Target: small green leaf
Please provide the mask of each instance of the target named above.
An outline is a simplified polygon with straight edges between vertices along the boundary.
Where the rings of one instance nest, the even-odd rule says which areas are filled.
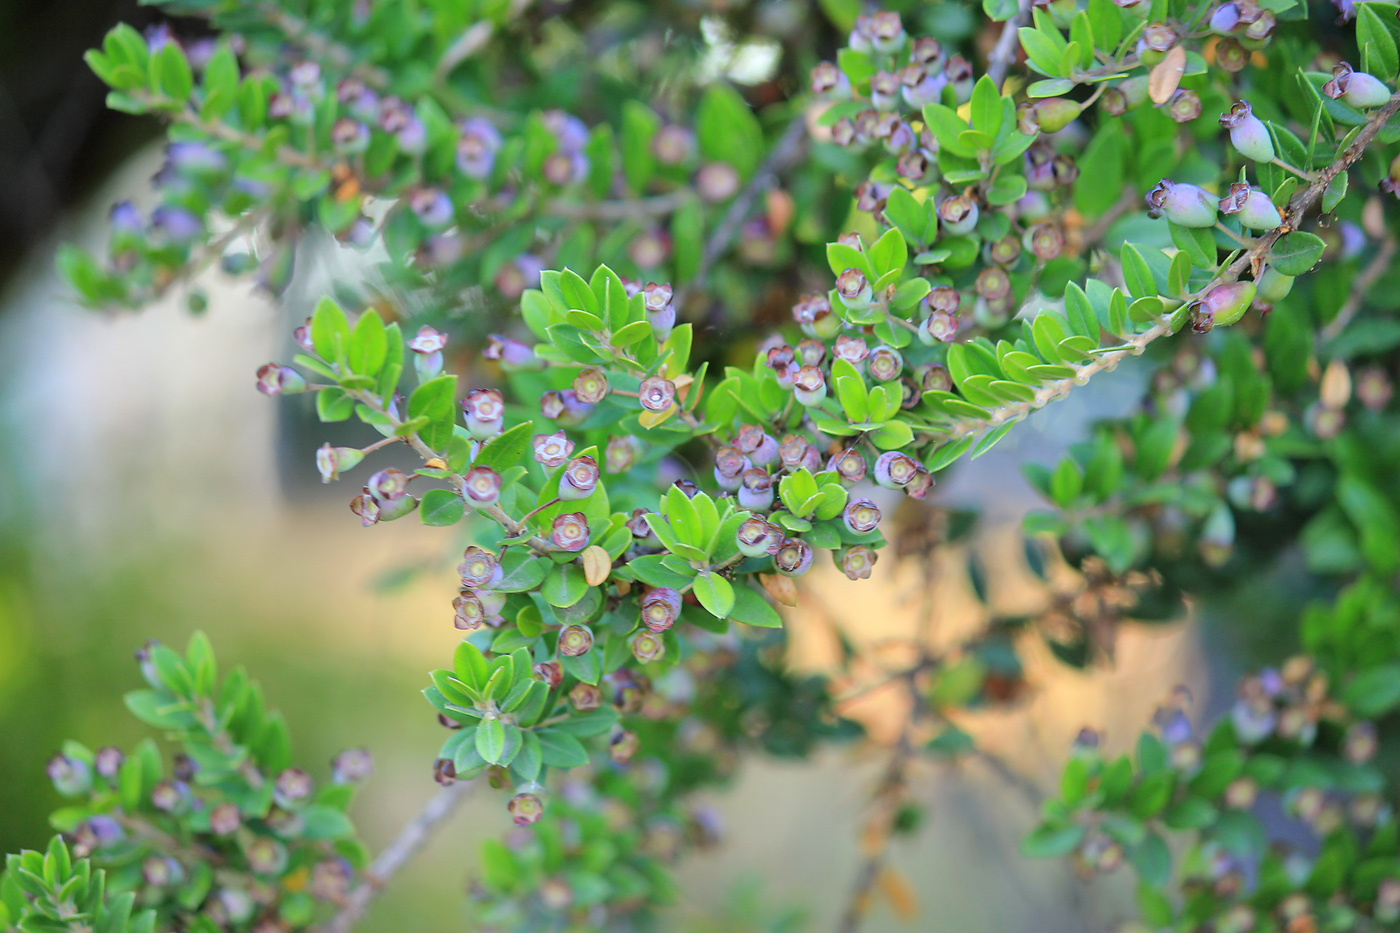
[[[489,764],[496,764],[500,762],[506,750],[506,740],[504,724],[497,718],[493,717],[482,721],[478,727],[475,738],[475,746],[478,754]]]
[[[544,765],[564,769],[580,767],[588,763],[588,752],[575,736],[559,728],[545,728],[534,732],[538,739],[540,754]]]
[[[734,607],[736,598],[733,588],[728,580],[717,574],[706,572],[697,577],[694,586],[694,592],[704,608],[714,616],[721,619],[727,617]]]
[[[1318,262],[1325,248],[1325,242],[1315,235],[1307,232],[1296,231],[1280,237],[1270,250],[1269,263],[1280,273],[1294,276],[1306,273]]]

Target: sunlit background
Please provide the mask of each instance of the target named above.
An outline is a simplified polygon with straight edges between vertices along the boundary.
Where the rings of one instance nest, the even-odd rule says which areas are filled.
[[[253,389],[256,366],[286,353],[288,332],[334,275],[349,274],[352,261],[333,244],[308,245],[284,308],[274,307],[243,284],[207,274],[208,310],[195,317],[178,295],[137,315],[109,318],[86,313],[68,300],[52,269],[53,248],[64,239],[100,243],[110,202],[145,197],[160,159],[151,128],[102,115],[100,89],[80,65],[80,51],[119,18],[141,22],[143,13],[125,4],[63,4],[68,30],[38,4],[11,3],[0,15],[0,409],[0,851],[40,845],[56,798],[42,769],[61,739],[131,746],[145,731],[124,712],[120,695],[138,684],[131,652],[149,637],[180,644],[197,628],[210,633],[223,666],[246,665],[289,720],[299,760],[323,776],[335,751],[360,744],[371,749],[378,765],[352,812],[373,850],[381,847],[435,790],[430,763],[443,736],[419,690],[458,640],[451,624],[453,532],[406,521],[363,530],[347,509],[348,486],[320,487],[309,455],[317,443],[300,399],[269,401]],[[1104,929],[1130,915],[1131,891],[1124,877],[1082,885],[1063,862],[1031,864],[1018,855],[1019,839],[1035,821],[1037,788],[1051,788],[1073,736],[1084,725],[1107,730],[1109,748],[1125,748],[1178,683],[1190,687],[1197,721],[1220,709],[1255,637],[1226,607],[1200,614],[1223,624],[1131,627],[1121,635],[1115,668],[1073,672],[1028,641],[1030,691],[1011,711],[969,715],[961,723],[1007,763],[1008,773],[979,762],[920,766],[914,794],[929,810],[924,831],[895,849],[893,863],[909,884],[921,914],[907,923],[887,904],[876,908],[867,930],[1087,931]],[[872,742],[824,753],[810,763],[747,760],[732,787],[710,800],[724,816],[726,843],[677,866],[682,892],[674,929],[744,929],[740,917],[797,907],[817,929],[832,929],[858,863],[861,809],[884,761],[877,743],[891,722],[875,696],[852,713],[870,717]],[[936,489],[938,504],[982,508],[986,519],[976,541],[1000,608],[1033,610],[1045,595],[1023,565],[1015,523],[1033,499],[1015,464],[1054,461],[1092,417],[1113,413],[1136,397],[1136,375],[1124,371],[1035,417],[987,457]],[[911,632],[919,621],[920,569],[885,559],[869,582],[853,583],[826,571],[804,581],[800,608],[789,613],[793,664],[820,670],[831,661],[833,624],[864,640]],[[477,839],[505,830],[504,796],[483,789],[372,910],[364,930],[455,930]],[[936,636],[950,641],[976,628],[984,615],[961,574],[962,554],[949,553],[938,582]],[[39,40],[26,49],[16,37],[20,17]]]

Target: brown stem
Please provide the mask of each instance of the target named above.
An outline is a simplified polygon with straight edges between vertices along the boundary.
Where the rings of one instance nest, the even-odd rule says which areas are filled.
[[[778,174],[796,162],[800,156],[806,137],[806,128],[803,116],[799,115],[792,122],[745,187],[736,197],[706,244],[694,277],[679,290],[674,299],[674,304],[680,309],[695,286],[704,281],[710,269],[737,236],[760,191],[767,188],[775,182]]]
[[[1354,281],[1347,300],[1336,316],[1319,334],[1319,342],[1324,344],[1338,336],[1362,306],[1369,291],[1387,270],[1397,250],[1397,241],[1392,237],[1388,237],[1382,243],[1376,255]]]
[[[1019,47],[1019,28],[1028,21],[1032,5],[1031,0],[1020,0],[1016,14],[1005,23],[1002,32],[989,56],[987,75],[999,89],[1002,85]]]
[[[592,220],[613,221],[631,219],[647,219],[672,213],[685,204],[694,194],[689,188],[684,188],[665,194],[639,199],[590,202],[556,201],[546,206],[546,212],[557,217],[573,220]]]
[[[392,878],[428,841],[432,835],[453,813],[465,799],[474,782],[467,781],[454,784],[439,791],[415,818],[403,827],[391,844],[379,854],[356,886],[352,889],[340,911],[321,928],[322,933],[346,933],[363,917],[372,901]]]

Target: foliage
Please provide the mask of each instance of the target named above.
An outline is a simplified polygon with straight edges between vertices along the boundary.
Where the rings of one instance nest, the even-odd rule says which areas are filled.
[[[513,789],[507,812],[532,834],[486,845],[471,901],[479,923],[499,930],[622,926],[668,900],[667,862],[711,834],[688,795],[729,775],[735,757],[756,747],[794,756],[859,731],[837,715],[841,700],[892,684],[911,707],[877,797],[871,839],[913,829],[905,788],[912,759],[984,754],[957,722],[968,707],[1012,702],[1026,690],[1020,652],[1032,632],[1068,664],[1108,663],[1120,624],[1172,617],[1183,595],[1226,595],[1301,547],[1308,606],[1295,626],[1306,655],[1244,681],[1233,716],[1199,741],[1176,702],[1130,755],[1109,759],[1086,732],[1025,850],[1104,872],[1127,860],[1139,874],[1141,921],[1152,929],[1384,929],[1400,907],[1393,787],[1373,763],[1381,720],[1400,700],[1400,493],[1393,391],[1394,195],[1400,187],[1395,5],[1339,3],[1352,29],[1319,28],[1335,14],[1290,0],[1060,0],[1027,6],[822,3],[825,21],[783,15],[784,3],[699,15],[688,5],[572,4],[532,23],[522,4],[232,3],[188,0],[167,8],[209,18],[219,38],[187,43],[118,26],[88,59],[118,109],[167,118],[172,138],[154,212],[118,205],[105,259],[67,248],[59,261],[79,298],[96,307],[139,307],[215,260],[280,295],[309,229],[375,254],[373,275],[322,298],[296,334],[292,361],[262,367],[257,387],[270,397],[312,392],[322,422],[360,421],[380,438],[361,447],[322,447],[315,466],[329,483],[387,445],[407,445],[422,465],[369,472],[350,508],[366,527],[408,516],[460,533],[455,626],[468,634],[423,692],[449,732],[433,768],[445,786],[477,776]],[[968,524],[928,501],[937,473],[986,453],[1021,420],[1120,365],[1149,370],[1149,388],[1136,412],[1100,424],[1056,466],[1025,465],[1050,508],[1027,517],[1027,562],[1041,577],[1058,550],[1075,582],[1031,617],[999,618],[951,650],[914,640],[908,663],[882,664],[844,639],[841,683],[799,680],[781,667],[783,613],[820,551],[853,580],[867,579],[887,539],[926,567]],[[196,638],[186,659],[154,646],[143,662],[153,689],[127,698],[133,713],[183,742],[199,783],[267,831],[238,845],[279,846],[278,877],[335,853],[362,868],[336,784],[285,802],[286,736],[238,674],[216,691],[208,645]],[[1322,838],[1315,853],[1278,854],[1255,810],[1258,795],[1278,796]],[[139,773],[55,822],[70,835],[113,808],[145,808],[148,751],[126,762]],[[158,911],[205,911],[214,856],[190,862],[183,895],[142,897]],[[257,902],[295,929],[316,921],[314,898],[294,890]],[[735,49],[767,50],[778,62],[745,94]],[[209,809],[177,807],[159,840],[208,831]],[[754,346],[773,306],[791,307],[792,324]],[[486,336],[482,366],[447,351]],[[978,35],[994,42],[983,74],[970,62]],[[860,880],[847,929],[870,901]],[[985,573],[973,560],[968,581],[985,598]]]

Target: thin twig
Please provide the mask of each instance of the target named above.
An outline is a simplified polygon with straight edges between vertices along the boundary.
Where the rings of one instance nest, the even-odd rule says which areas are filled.
[[[1382,243],[1377,253],[1366,267],[1353,282],[1348,298],[1336,316],[1319,334],[1319,342],[1324,344],[1338,336],[1363,305],[1369,291],[1387,270],[1396,252],[1398,242],[1392,237],[1388,237]]]
[[[1031,0],[1020,0],[1016,14],[1006,22],[996,44],[989,56],[987,75],[999,89],[1002,85],[1019,47],[1019,28],[1026,23],[1030,15],[1032,4]]]
[[[909,768],[918,755],[912,741],[913,715],[906,722],[875,795],[884,812],[878,818],[886,823],[880,830],[882,836],[874,850],[861,862],[844,911],[837,927],[837,933],[857,933],[869,909],[872,891],[885,865],[892,822],[907,785]]]
[[[546,209],[550,215],[571,220],[598,220],[611,221],[629,219],[646,219],[672,213],[685,204],[694,194],[690,189],[685,188],[665,194],[641,199],[588,202],[556,201],[549,203]]]
[[[1284,214],[1284,222],[1255,240],[1251,248],[1244,251],[1196,294],[1202,294],[1219,284],[1236,281],[1247,269],[1257,276],[1275,243],[1284,235],[1297,229],[1307,212],[1324,194],[1334,179],[1357,161],[1387,121],[1400,110],[1400,91],[1373,113],[1366,124],[1339,158],[1314,176],[1315,180],[1291,201]],[[1054,400],[1066,397],[1076,385],[1082,385],[1095,374],[1113,369],[1126,358],[1142,354],[1149,343],[1172,332],[1169,314],[1163,314],[1151,328],[1130,338],[1119,348],[1098,354],[1093,362],[1077,367],[1075,375],[1049,382],[1036,389],[1032,400],[1012,403],[993,409],[985,419],[972,419],[959,422],[942,435],[944,441],[956,441],[983,434],[1023,418]]]
[[[796,162],[801,154],[806,137],[806,128],[803,116],[799,115],[792,122],[745,187],[736,197],[706,244],[695,274],[679,291],[673,300],[676,307],[682,307],[694,287],[705,279],[710,269],[728,248],[740,231],[759,193],[775,182],[778,174]]]
[[[322,927],[323,933],[346,933],[363,917],[372,901],[381,891],[393,875],[424,847],[433,833],[449,818],[466,797],[475,782],[463,781],[444,788],[435,795],[415,818],[402,828],[393,842],[378,855],[356,887],[352,889],[338,913]]]

